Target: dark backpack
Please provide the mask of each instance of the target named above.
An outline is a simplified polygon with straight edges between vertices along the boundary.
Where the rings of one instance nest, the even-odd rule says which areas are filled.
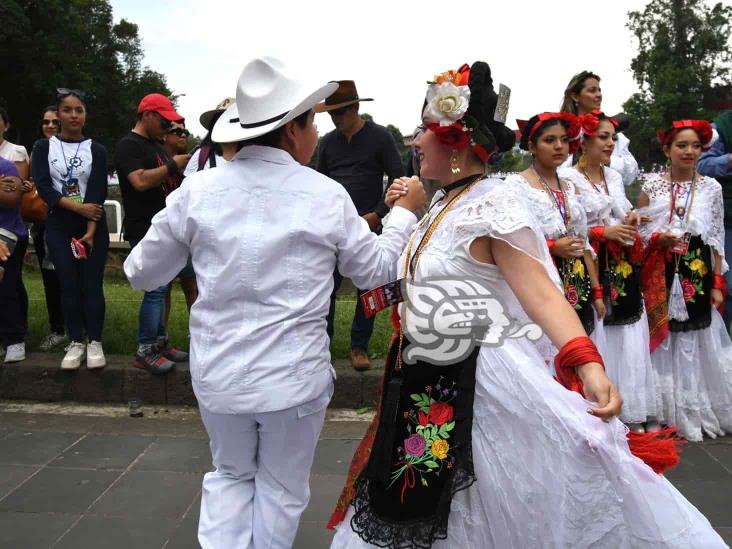
[[[199,149],[199,153],[197,171],[203,170],[205,166],[207,161],[209,162],[209,167],[212,168],[216,167],[216,158],[214,146],[210,144],[204,144]]]

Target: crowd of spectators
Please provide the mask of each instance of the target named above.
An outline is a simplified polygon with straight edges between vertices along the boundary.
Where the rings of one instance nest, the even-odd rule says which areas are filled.
[[[55,103],[42,109],[38,137],[29,156],[27,149],[4,139],[12,124],[8,112],[0,107],[0,356],[7,363],[25,361],[28,326],[28,296],[23,280],[23,267],[28,245],[32,242],[42,278],[49,329],[38,347],[42,352],[65,348],[61,369],[102,368],[107,364],[102,344],[106,313],[104,278],[110,240],[104,207],[108,189],[108,172],[113,169],[119,184],[124,211],[123,236],[132,249],[144,238],[154,216],[165,207],[165,198],[184,183],[185,177],[197,171],[219,167],[233,160],[239,150],[238,143],[215,143],[211,138],[211,128],[235,99],[228,97],[199,116],[200,123],[208,132],[199,146],[189,152],[190,134],[182,117],[166,95],[152,93],[140,99],[133,128],[116,144],[114,158],[108,158],[107,147],[84,132],[88,117],[86,94],[81,90],[58,88]],[[405,174],[396,143],[386,128],[360,118],[359,102],[354,82],[344,80],[325,109],[337,128],[323,137],[317,169],[342,184],[373,231],[378,232],[387,209],[384,205],[385,175],[389,181]],[[188,359],[188,353],[171,346],[168,336],[172,282],[144,294],[140,304],[136,352],[132,366],[162,375]],[[374,324],[357,304],[351,330],[352,364],[358,371],[370,368],[368,346]],[[189,311],[199,293],[191,258],[177,277]],[[335,271],[331,310],[327,319],[329,337],[333,336],[335,294],[343,278]]]

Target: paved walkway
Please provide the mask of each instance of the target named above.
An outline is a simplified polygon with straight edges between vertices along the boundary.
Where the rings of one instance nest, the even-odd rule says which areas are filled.
[[[196,534],[202,474],[210,469],[210,456],[206,437],[194,408],[145,408],[145,418],[129,419],[123,407],[23,404],[0,400],[0,549],[77,549],[88,548],[123,549],[197,549]],[[328,548],[331,536],[323,526],[339,493],[355,446],[367,425],[363,418],[349,412],[331,411],[320,441],[311,478],[312,500],[303,517],[295,544],[296,549]],[[732,437],[686,447],[682,466],[669,475],[670,480],[706,515],[728,543],[732,544]]]

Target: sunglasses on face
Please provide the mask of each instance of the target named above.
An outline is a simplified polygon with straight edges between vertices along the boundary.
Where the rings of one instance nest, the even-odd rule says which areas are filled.
[[[71,95],[79,98],[80,100],[85,101],[86,99],[86,93],[80,90],[67,88],[57,88],[56,93],[57,91],[57,99],[60,100]]]
[[[60,122],[56,119],[51,120],[47,119],[43,119],[42,121],[42,125],[45,126],[54,126],[58,127]]]
[[[168,131],[168,134],[174,134],[178,137],[180,138],[185,137],[187,138],[190,134],[190,133],[187,129],[183,128],[175,128],[177,129],[172,129]]]
[[[172,121],[168,120],[158,113],[159,112],[152,111],[157,117],[160,121],[160,124],[162,129],[167,131],[168,130],[172,127]]]
[[[336,109],[329,111],[330,116],[340,116],[344,114],[349,111],[352,107],[352,105],[348,105],[350,106],[347,106]]]

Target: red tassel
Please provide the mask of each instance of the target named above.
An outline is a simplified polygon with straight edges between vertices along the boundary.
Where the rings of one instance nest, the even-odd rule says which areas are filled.
[[[677,429],[673,427],[666,427],[658,432],[649,432],[643,433],[629,432],[627,436],[629,448],[632,454],[642,460],[658,474],[664,474],[667,470],[677,466],[680,462],[680,449],[687,441],[677,436]]]
[[[335,511],[331,516],[327,525],[327,529],[331,530],[335,530],[340,523],[345,519],[346,515],[346,511]]]
[[[632,454],[642,460],[657,473],[661,474],[680,463],[679,451],[681,446],[687,442],[683,439],[678,437],[676,427],[667,427],[658,432],[639,433],[629,432],[627,436],[629,448]],[[566,343],[555,357],[555,363],[556,379],[566,388],[583,395],[583,385],[573,367],[593,361],[604,364],[592,341],[586,337],[577,337]]]

